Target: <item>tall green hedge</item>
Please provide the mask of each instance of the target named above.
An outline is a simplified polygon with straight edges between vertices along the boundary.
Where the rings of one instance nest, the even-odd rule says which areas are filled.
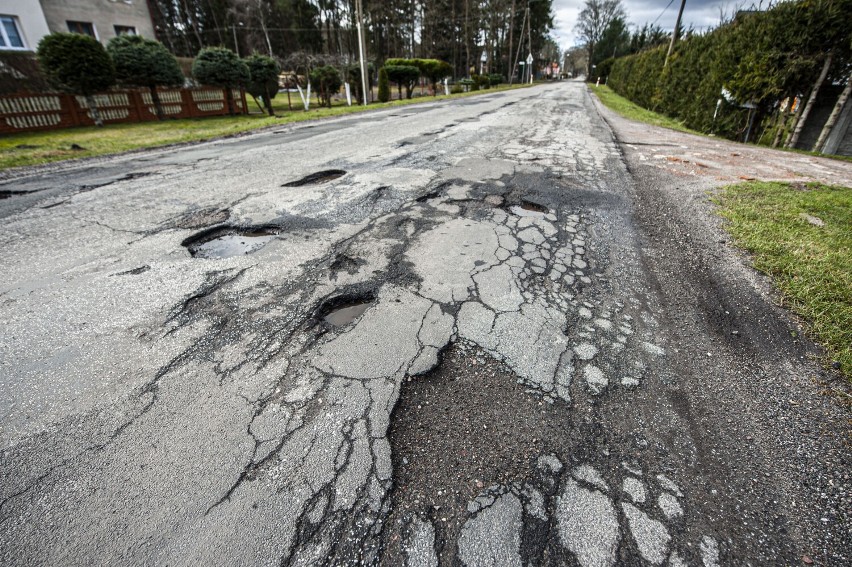
[[[755,104],[755,133],[761,128],[761,121],[772,116],[780,99],[792,96],[807,97],[830,51],[833,55],[829,80],[844,81],[849,73],[852,31],[848,18],[852,10],[852,0],[800,0],[780,4],[768,11],[741,13],[731,22],[702,35],[694,34],[679,42],[665,68],[666,45],[613,61],[607,84],[616,92],[642,106],[681,120],[688,128],[740,140],[748,126],[749,110],[740,106],[746,102]],[[721,94],[723,87],[732,93],[735,103],[728,102]],[[717,113],[717,101],[722,100]]]
[[[693,36],[681,43],[664,70],[664,64],[668,46],[662,46],[634,55],[617,59],[613,62],[607,85],[620,94],[644,107],[681,120],[688,128],[736,139],[747,125],[749,111],[729,103],[721,97],[721,90],[733,74],[729,63],[727,50],[720,49],[717,32],[702,36]],[[722,103],[717,114],[716,105],[721,98]]]

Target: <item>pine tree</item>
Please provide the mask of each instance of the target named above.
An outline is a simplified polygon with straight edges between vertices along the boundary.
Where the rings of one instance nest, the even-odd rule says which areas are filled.
[[[192,66],[192,74],[200,83],[224,88],[230,115],[235,114],[232,89],[242,86],[248,83],[250,76],[249,70],[245,63],[237,57],[235,53],[225,48],[219,47],[215,48],[205,48],[200,51]]]
[[[149,89],[158,119],[162,120],[164,116],[162,105],[157,91],[157,86],[176,87],[182,86],[185,79],[175,58],[160,42],[139,36],[127,35],[120,35],[110,40],[107,46],[107,51],[114,63],[118,82],[125,85],[135,87],[144,87]]]
[[[37,56],[40,64],[51,82],[60,89],[84,96],[96,126],[103,126],[103,122],[94,100],[94,93],[107,89],[115,84],[115,69],[111,60],[105,49],[96,39],[86,35],[66,33],[53,33],[41,39],[37,51]]]
[[[379,69],[378,84],[378,100],[383,103],[390,101],[390,91],[388,79],[388,74],[386,69],[383,67]]]

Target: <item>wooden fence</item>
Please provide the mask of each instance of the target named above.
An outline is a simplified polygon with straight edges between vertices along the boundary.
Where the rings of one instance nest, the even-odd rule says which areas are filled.
[[[60,129],[69,127],[94,125],[85,97],[65,94],[17,94],[0,96],[0,135],[28,131]],[[157,91],[166,118],[188,118],[227,115],[229,111],[226,99],[226,90],[219,88],[197,88],[193,89],[163,89]],[[105,124],[156,121],[157,117],[150,90],[124,90],[94,95],[95,103]],[[248,114],[245,93],[242,89],[233,89],[235,111],[239,114]]]

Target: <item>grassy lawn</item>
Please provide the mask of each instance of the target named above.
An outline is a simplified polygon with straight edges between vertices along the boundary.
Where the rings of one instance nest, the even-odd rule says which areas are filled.
[[[274,100],[274,109],[279,116],[271,117],[260,114],[252,98],[247,97],[249,110],[256,113],[244,116],[172,120],[142,123],[109,125],[102,128],[88,127],[42,132],[14,134],[0,137],[0,170],[21,166],[27,166],[72,159],[118,153],[135,149],[155,147],[178,143],[213,139],[271,126],[384,108],[478,95],[522,88],[530,85],[503,85],[492,89],[453,95],[426,96],[405,100],[396,100],[386,103],[374,103],[366,107],[354,105],[350,107],[341,102],[330,108],[318,108],[313,98],[310,111],[301,110],[301,102],[297,93],[291,93],[294,111],[287,109],[287,95],[281,92]],[[70,149],[75,144],[83,149]]]
[[[774,182],[751,182],[725,187],[716,199],[721,215],[728,220],[727,228],[737,244],[752,254],[755,267],[773,278],[782,293],[784,304],[806,320],[815,339],[826,348],[827,363],[839,362],[840,370],[847,378],[852,379],[852,188],[811,184],[793,184]]]
[[[605,85],[597,86],[590,85],[591,90],[604,105],[626,118],[653,125],[689,133],[700,134],[701,133],[688,129],[679,121],[651,111],[639,106],[627,99],[615,93],[612,89]]]

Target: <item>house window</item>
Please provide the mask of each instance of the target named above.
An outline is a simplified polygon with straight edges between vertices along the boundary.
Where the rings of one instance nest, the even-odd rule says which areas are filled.
[[[70,32],[79,34],[88,35],[92,37],[96,37],[94,26],[91,22],[67,21],[67,25]]]
[[[2,15],[0,18],[0,47],[12,49],[26,49],[23,38],[18,25],[17,18],[13,16]]]
[[[135,27],[131,26],[115,25],[114,28],[116,36],[127,35],[137,35]]]

